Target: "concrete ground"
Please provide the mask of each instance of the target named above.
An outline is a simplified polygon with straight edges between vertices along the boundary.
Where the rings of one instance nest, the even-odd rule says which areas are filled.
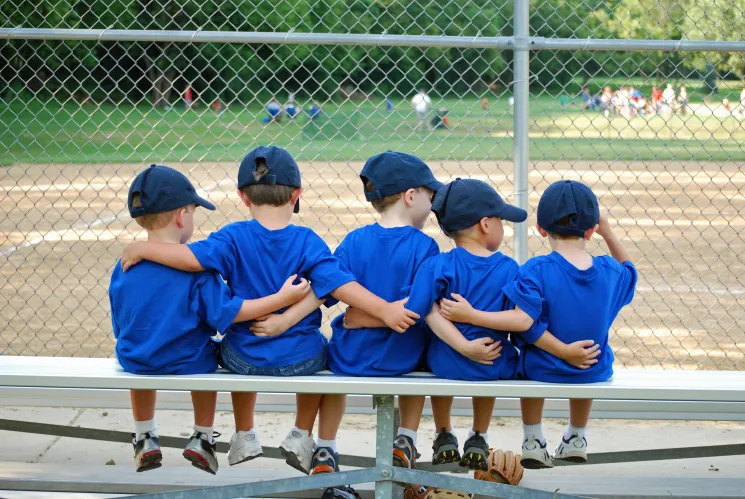
[[[709,445],[745,443],[745,422],[716,422],[596,420],[591,422],[588,437],[591,452],[601,452]],[[5,463],[37,463],[92,467],[107,465],[132,469],[132,447],[125,444],[0,431],[0,442],[11,443],[0,446],[0,470]],[[560,467],[546,471],[527,471],[525,477],[576,476],[735,478],[745,478],[745,456],[649,462]],[[1,407],[0,418],[124,431],[132,431],[131,413],[127,410],[20,407]],[[338,436],[339,453],[373,457],[375,452],[375,415],[356,414],[345,417]],[[263,446],[277,447],[293,424],[292,413],[257,413],[257,424]],[[490,446],[519,451],[522,437],[520,421],[516,418],[494,418],[489,433]],[[170,436],[190,436],[193,417],[189,411],[163,410],[156,415],[160,434]],[[425,416],[420,427],[418,447],[424,461],[431,459],[431,443],[434,429],[431,417]],[[300,475],[279,460],[260,458],[240,466],[255,469],[277,469]],[[566,420],[554,419],[545,421],[545,432],[551,448],[556,445],[566,424]],[[216,429],[222,433],[221,441],[229,441],[233,431],[232,413],[221,411],[217,414]],[[178,449],[164,449],[164,467],[189,467]],[[461,443],[465,441],[471,418],[455,416],[456,433]],[[228,468],[226,455],[220,455],[220,462],[224,469]],[[189,468],[185,473],[200,473]]]

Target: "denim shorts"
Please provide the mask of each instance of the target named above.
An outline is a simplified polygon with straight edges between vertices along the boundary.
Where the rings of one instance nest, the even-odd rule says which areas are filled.
[[[324,346],[323,350],[316,355],[306,360],[287,366],[268,368],[257,366],[248,362],[243,359],[231,349],[227,343],[223,342],[220,347],[219,362],[221,366],[236,374],[264,376],[302,376],[314,374],[328,368],[328,359],[327,346]]]

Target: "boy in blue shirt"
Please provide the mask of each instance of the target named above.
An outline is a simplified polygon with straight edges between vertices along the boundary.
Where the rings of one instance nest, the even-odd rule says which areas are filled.
[[[533,341],[529,335],[517,337],[520,354],[520,371],[523,376],[538,381],[561,383],[589,383],[605,381],[612,377],[614,356],[608,341],[609,329],[622,307],[631,302],[637,280],[637,272],[626,250],[611,228],[606,217],[601,217],[597,198],[588,186],[574,181],[561,181],[550,185],[541,198],[537,212],[537,231],[548,239],[553,251],[550,255],[534,257],[521,267],[516,280],[504,289],[505,295],[529,316],[545,318],[551,331],[559,341],[569,345],[550,348]],[[543,399],[522,399],[521,405],[524,428],[522,466],[530,469],[549,468],[553,465],[542,430]],[[554,455],[554,459],[583,463],[587,461],[586,429],[593,400],[570,400],[570,421],[564,436]],[[612,256],[592,257],[584,248],[595,232],[604,239]],[[572,358],[561,358],[561,353],[576,347],[583,347],[584,355],[579,350]],[[471,317],[466,320],[483,324],[485,313],[476,311],[482,318]]]
[[[225,331],[234,322],[249,320],[297,302],[311,290],[306,280],[296,287],[289,279],[279,292],[269,297],[246,301],[233,296],[218,275],[212,272],[186,273],[154,263],[146,262],[124,275],[119,262],[112,273],[109,293],[117,359],[126,372],[143,375],[208,373],[217,369],[217,353],[210,339],[217,331]],[[153,165],[138,175],[130,187],[128,201],[129,214],[147,231],[149,241],[184,243],[192,236],[194,228],[193,216],[197,205],[214,211],[215,206],[198,196],[192,185],[184,175],[168,167]],[[133,437],[136,470],[140,472],[160,467],[162,458],[154,416],[156,397],[155,390],[130,390],[135,426]],[[216,392],[192,392],[195,419],[194,432],[183,454],[196,467],[214,474],[218,469],[213,429],[216,401]]]
[[[321,315],[316,297],[323,299],[330,296],[379,318],[395,331],[402,332],[415,323],[416,315],[404,309],[400,303],[389,303],[364,289],[332,254],[323,240],[310,229],[289,224],[293,213],[297,213],[302,192],[300,171],[292,156],[279,147],[259,147],[246,155],[240,166],[238,176],[238,195],[251,212],[253,220],[227,225],[204,240],[190,245],[136,243],[126,250],[123,260],[124,269],[142,259],[146,259],[189,271],[213,270],[222,275],[235,295],[253,298],[259,298],[276,292],[289,274],[295,274],[310,281],[314,295],[303,301],[304,313],[301,320],[288,330],[276,335],[254,334],[249,323],[239,323],[229,328],[221,347],[220,359],[223,366],[238,374],[283,376],[308,375],[327,368],[327,341],[320,331]],[[323,395],[298,394],[296,424],[279,447],[288,464],[308,474],[315,445],[311,432]],[[255,393],[232,393],[236,429],[228,456],[229,465],[234,465],[260,456],[262,451],[254,425]]]

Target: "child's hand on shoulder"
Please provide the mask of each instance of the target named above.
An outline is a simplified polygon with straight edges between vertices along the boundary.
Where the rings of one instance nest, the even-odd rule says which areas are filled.
[[[472,318],[474,309],[471,305],[465,298],[458,294],[452,292],[451,296],[453,300],[445,298],[440,300],[440,312],[443,317],[451,322],[472,323]]]
[[[392,303],[388,303],[383,313],[381,318],[389,328],[399,333],[404,333],[408,328],[416,323],[420,316],[416,313],[405,308],[404,306],[409,298]]]
[[[588,369],[593,365],[598,363],[597,357],[601,354],[600,345],[596,344],[591,340],[585,340],[572,343],[565,346],[563,354],[561,358],[568,363],[580,369]]]
[[[293,284],[297,277],[297,273],[288,278],[278,292],[278,294],[282,299],[286,306],[292,305],[298,302],[308,295],[311,289],[309,281],[304,278],[300,279],[299,284]]]
[[[145,243],[141,242],[135,242],[126,248],[121,259],[121,265],[123,272],[127,272],[131,267],[142,261],[142,257],[140,251]]]
[[[284,333],[290,326],[282,314],[271,314],[256,319],[251,325],[250,329],[255,336],[262,337],[272,337]]]
[[[495,342],[492,338],[485,337],[469,341],[461,354],[475,362],[486,365],[493,365],[493,361],[501,356],[502,345],[499,341]]]

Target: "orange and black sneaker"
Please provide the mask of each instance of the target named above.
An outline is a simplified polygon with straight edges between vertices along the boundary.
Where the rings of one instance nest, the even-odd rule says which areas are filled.
[[[338,472],[338,454],[328,447],[318,447],[315,451],[312,458],[311,475]]]
[[[393,450],[393,466],[411,469],[415,469],[416,467],[417,451],[412,439],[410,437],[403,435],[398,435],[394,441]]]
[[[437,465],[461,462],[461,457],[458,448],[458,441],[455,435],[447,430],[446,428],[442,428],[441,432],[437,436],[433,444],[433,453],[432,464]]]

